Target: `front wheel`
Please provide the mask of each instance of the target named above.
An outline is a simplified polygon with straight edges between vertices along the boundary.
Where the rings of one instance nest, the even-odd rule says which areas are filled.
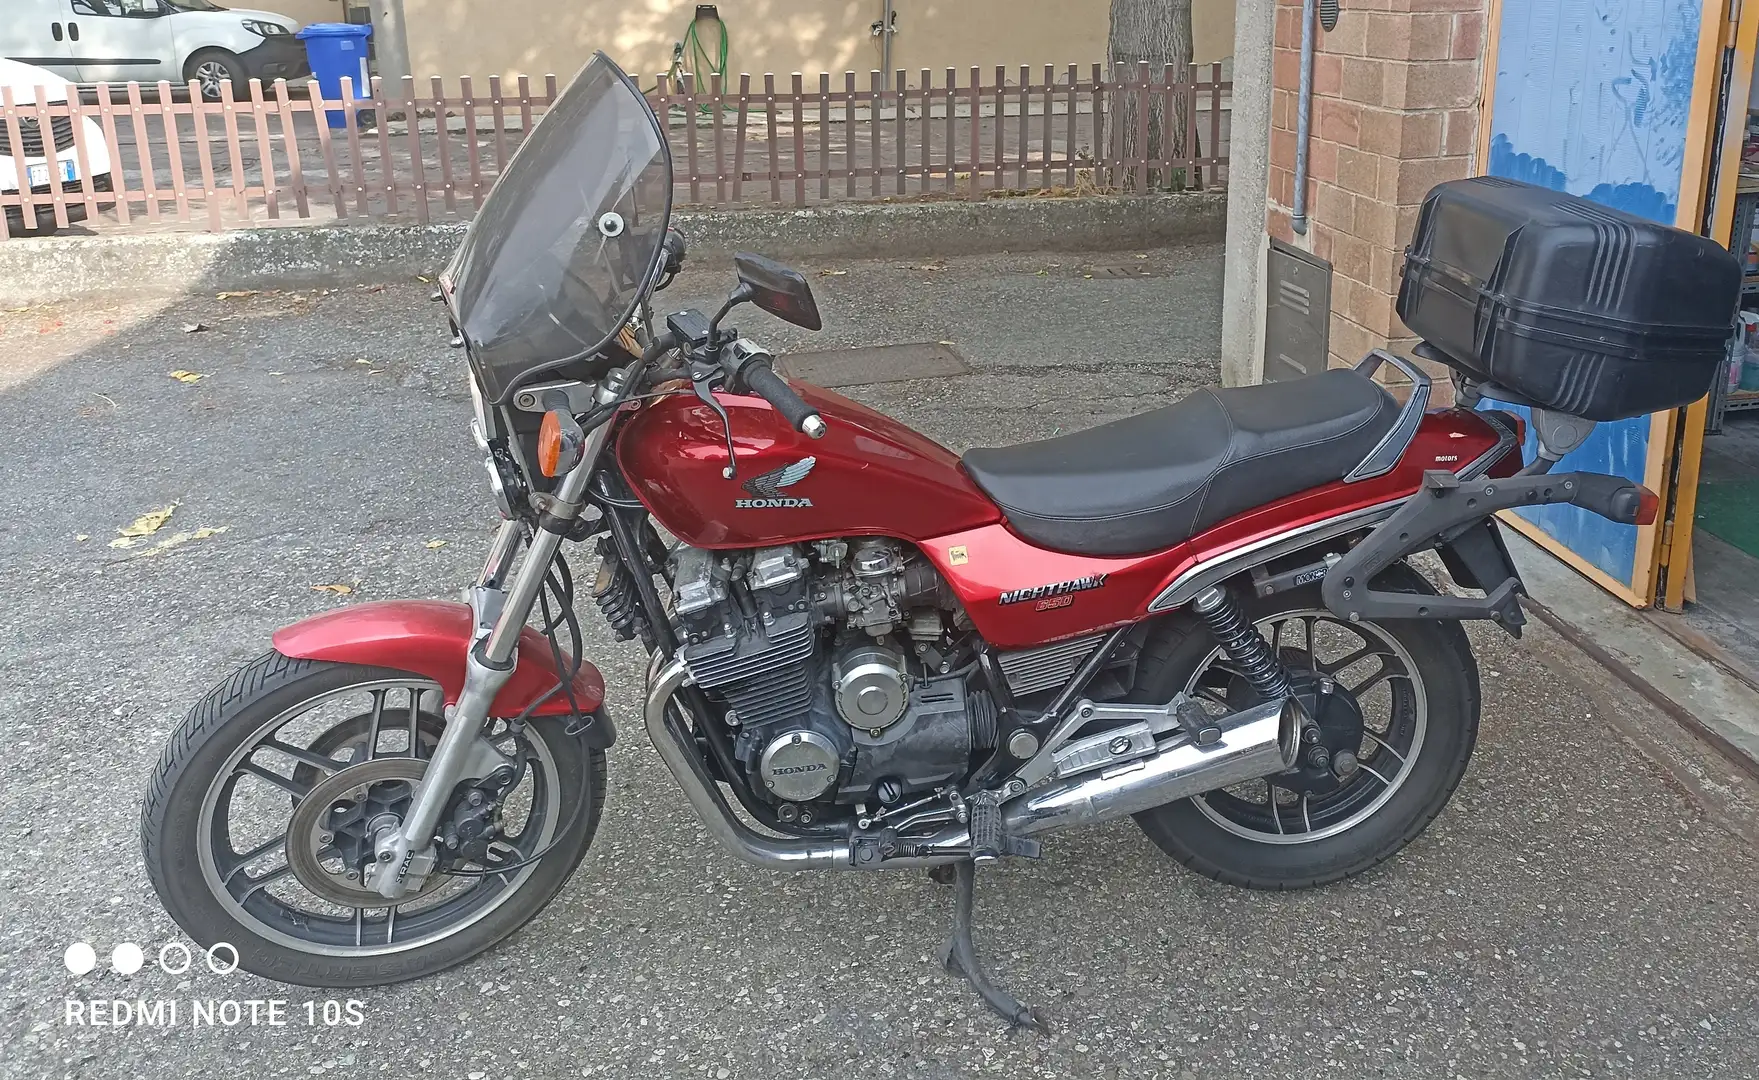
[[[392,904],[371,888],[374,832],[404,814],[445,724],[439,686],[418,676],[387,669],[292,659],[271,651],[207,693],[173,734],[148,787],[142,818],[143,851],[150,881],[176,922],[201,946],[231,945],[242,968],[286,983],[341,988],[391,983],[442,971],[491,947],[529,921],[558,893],[586,851],[596,829],[605,791],[605,759],[554,718],[533,718],[521,726],[491,720],[483,737],[514,770],[494,792],[461,786],[440,820],[453,852],[419,890]]]
[[[223,49],[213,48],[200,51],[192,56],[185,65],[184,81],[197,83],[203,98],[208,101],[220,101],[222,93],[222,84],[230,81],[233,85],[235,98],[244,93],[248,80],[248,75],[241,60],[234,54]]]
[[[1479,677],[1468,639],[1457,623],[1432,620],[1342,621],[1325,608],[1316,585],[1247,604],[1247,611],[1299,686],[1323,681],[1333,689],[1316,719],[1329,750],[1355,753],[1360,768],[1341,781],[1324,769],[1302,768],[1138,813],[1139,826],[1165,853],[1207,877],[1250,888],[1287,889],[1320,885],[1357,874],[1390,857],[1416,837],[1441,810],[1459,783],[1474,747],[1480,712]],[[1169,619],[1149,642],[1139,666],[1134,700],[1166,701],[1182,691],[1216,715],[1255,705],[1257,696],[1196,619],[1182,614]],[[1425,579],[1401,563],[1376,579],[1376,588],[1433,594]]]

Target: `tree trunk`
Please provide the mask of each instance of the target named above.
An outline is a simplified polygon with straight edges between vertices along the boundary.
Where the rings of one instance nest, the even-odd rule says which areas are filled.
[[[1170,113],[1165,94],[1127,88],[1138,81],[1140,64],[1146,60],[1151,82],[1157,86],[1168,79],[1186,85],[1192,57],[1192,0],[1111,0],[1108,51],[1111,78],[1125,86],[1109,96],[1107,147],[1113,161],[1184,156],[1187,111],[1193,106],[1188,89],[1173,94]],[[1170,187],[1182,182],[1184,170],[1175,168],[1168,173],[1147,169],[1148,187]],[[1116,168],[1111,181],[1114,186],[1133,186],[1137,172],[1134,168]],[[1148,105],[1147,142],[1142,144],[1140,109],[1145,99]]]

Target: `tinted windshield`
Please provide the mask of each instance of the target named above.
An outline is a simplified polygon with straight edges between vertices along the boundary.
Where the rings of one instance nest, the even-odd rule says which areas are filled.
[[[166,0],[170,7],[177,10],[188,11],[222,11],[226,9],[207,0]]]
[[[486,396],[500,403],[516,384],[543,370],[590,356],[624,325],[653,284],[670,208],[672,166],[657,120],[636,86],[601,52],[581,70],[521,146],[470,227],[446,275],[453,312]]]

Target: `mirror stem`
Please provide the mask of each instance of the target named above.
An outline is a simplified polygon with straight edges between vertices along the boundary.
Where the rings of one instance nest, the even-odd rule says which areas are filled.
[[[752,299],[754,291],[750,285],[742,282],[735,289],[724,304],[710,321],[708,334],[710,349],[715,346],[719,325],[722,319],[735,307]]]

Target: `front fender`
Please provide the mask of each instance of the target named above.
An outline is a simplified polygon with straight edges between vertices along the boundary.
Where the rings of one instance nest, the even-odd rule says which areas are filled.
[[[473,614],[466,604],[439,601],[401,600],[361,603],[309,618],[278,630],[272,638],[276,650],[289,657],[392,668],[429,678],[440,685],[447,705],[455,703],[464,685],[466,656],[472,640]],[[534,628],[526,627],[519,637],[515,668],[490,706],[490,717],[514,717],[555,686],[559,678],[548,640]],[[602,747],[610,745],[615,735],[609,716],[603,711],[604,685],[602,674],[592,663],[583,661],[572,683],[574,699],[582,712],[597,716],[588,730]],[[570,715],[567,695],[557,694],[534,710],[534,715]]]

